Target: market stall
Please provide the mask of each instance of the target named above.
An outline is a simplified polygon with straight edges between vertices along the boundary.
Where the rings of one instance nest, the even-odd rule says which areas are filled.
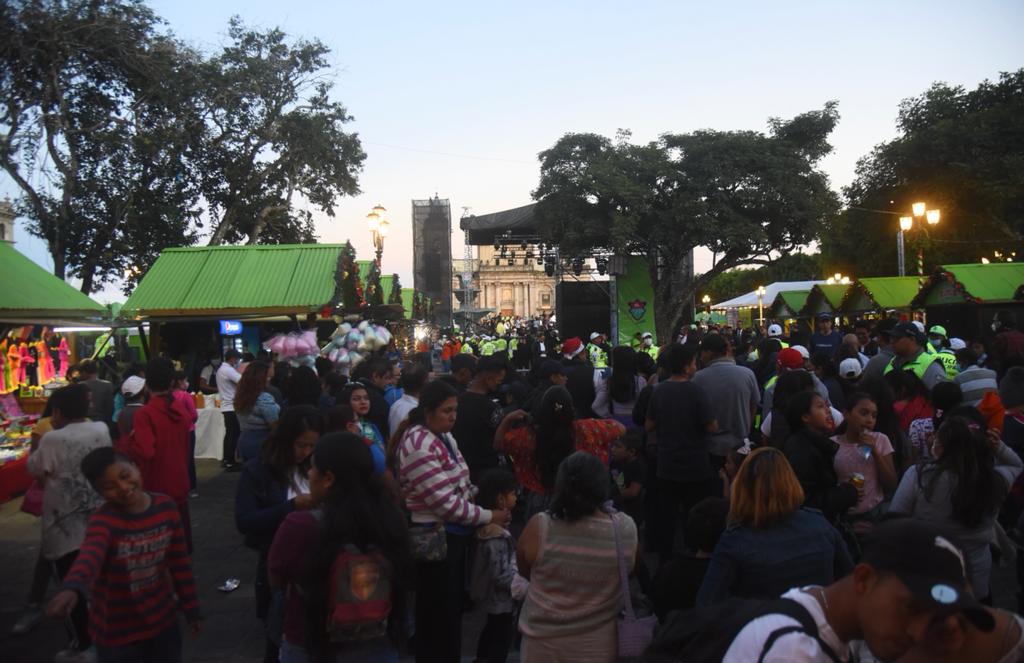
[[[846,293],[850,289],[850,284],[828,283],[820,283],[813,286],[808,294],[806,302],[800,312],[800,317],[813,318],[822,313],[840,315],[840,306]]]
[[[0,503],[26,490],[31,481],[26,469],[31,431],[51,392],[65,383],[64,378],[75,357],[75,339],[73,331],[63,333],[54,330],[92,328],[103,326],[106,311],[104,307],[48,272],[15,249],[12,243],[0,241],[0,280],[6,287],[0,289]]]
[[[769,309],[769,318],[782,324],[787,331],[793,322],[800,318],[800,312],[806,304],[810,289],[800,290],[779,291]]]
[[[912,307],[926,310],[928,325],[943,325],[951,335],[967,339],[981,339],[987,336],[995,313],[1000,310],[1014,311],[1019,318],[1024,317],[1024,300],[1015,298],[1024,282],[1024,263],[993,263],[989,264],[968,264],[939,266],[921,287],[911,303]]]
[[[904,277],[868,277],[855,280],[844,296],[839,308],[842,313],[853,316],[882,317],[894,312],[909,315],[912,309],[911,302],[918,293],[920,286],[920,278],[913,276]]]
[[[364,283],[359,274],[369,277],[369,263],[358,264],[350,244],[312,244],[304,245],[227,246],[165,249],[121,309],[121,324],[130,325],[150,324],[149,351],[161,352],[182,363],[193,384],[198,384],[197,375],[209,358],[231,348],[257,356],[277,340],[289,342],[287,354],[274,349],[276,356],[300,358],[291,352],[299,336],[313,347],[313,356],[333,339],[343,319],[372,320],[383,323],[405,317],[402,304],[369,305],[364,296]],[[208,406],[217,396],[208,394],[197,425],[196,457],[220,457],[225,425],[218,409]],[[384,301],[392,301],[393,277],[379,277]],[[306,349],[302,361],[313,361]],[[393,297],[401,300],[400,292]]]

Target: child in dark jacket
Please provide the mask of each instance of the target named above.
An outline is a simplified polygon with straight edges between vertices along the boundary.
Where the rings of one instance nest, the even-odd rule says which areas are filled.
[[[850,482],[840,484],[834,466],[834,459],[839,446],[829,438],[834,426],[829,406],[817,392],[808,390],[793,395],[787,405],[786,418],[792,433],[785,443],[783,450],[798,478],[805,495],[804,506],[822,511],[829,521],[835,523],[838,517],[859,501],[859,490]]]
[[[479,528],[476,533],[476,545],[470,584],[471,598],[484,608],[488,618],[478,640],[476,662],[504,663],[513,642],[516,605],[525,596],[528,582],[518,574],[516,559],[516,543],[509,531],[495,523]],[[496,468],[484,472],[481,477],[476,502],[481,508],[510,510],[515,508],[517,483],[514,475],[504,469]]]

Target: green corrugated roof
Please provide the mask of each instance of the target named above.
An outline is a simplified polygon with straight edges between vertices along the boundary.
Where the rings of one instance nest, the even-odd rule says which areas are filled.
[[[781,298],[786,306],[794,312],[798,312],[805,306],[810,290],[801,290],[797,291],[783,291],[778,294],[777,299]]]
[[[985,302],[1009,301],[1013,299],[1015,291],[1024,281],[1024,263],[993,263],[991,264],[972,264],[948,265],[941,267],[944,271],[951,274],[956,282],[960,283],[969,294]]]
[[[414,288],[402,288],[401,291],[402,303],[406,319],[412,319]]]
[[[826,300],[833,309],[838,309],[844,296],[850,287],[849,285],[835,284],[819,284],[813,287],[820,291],[824,296]]]
[[[42,322],[53,320],[102,319],[106,308],[38,265],[20,252],[10,243],[0,241],[0,290],[0,319],[35,320]]]
[[[804,317],[815,315],[822,312],[832,312],[838,310],[843,300],[844,296],[852,285],[832,284],[815,284],[809,293],[805,305],[800,311],[800,315]]]
[[[228,246],[165,249],[122,308],[124,314],[136,317],[155,317],[194,314],[201,315],[223,315],[253,313],[275,314],[312,312],[330,301],[335,293],[335,276],[342,245],[338,244],[301,245]]]
[[[868,277],[857,280],[844,299],[843,306],[845,308],[858,290],[863,291],[875,304],[874,308],[883,309],[902,309],[909,308],[920,287],[919,277],[907,276],[905,277]]]

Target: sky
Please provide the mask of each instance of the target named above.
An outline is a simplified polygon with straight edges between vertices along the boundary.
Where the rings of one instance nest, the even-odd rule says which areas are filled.
[[[911,1],[653,2],[366,2],[158,0],[149,3],[180,38],[208,52],[225,43],[228,18],[236,14],[253,27],[279,27],[294,37],[317,38],[331,48],[335,96],[355,118],[348,128],[360,135],[367,157],[359,179],[362,194],[339,201],[333,218],[317,214],[320,242],[352,241],[361,259],[373,256],[365,215],[378,203],[387,208],[392,230],[384,247],[383,270],[412,285],[411,200],[439,195],[452,201],[454,258],[463,256],[458,221],[464,207],[480,215],[530,203],[539,175],[537,155],[568,132],[595,132],[612,137],[618,128],[630,129],[636,142],[647,142],[666,132],[682,133],[700,129],[765,130],[768,117],[791,117],[837,99],[841,120],[830,140],[835,149],[821,164],[836,190],[852,181],[857,161],[875,145],[894,138],[898,103],[940,81],[969,87],[1024,65],[1024,4],[1018,0],[960,2],[945,0]],[[43,244],[21,230],[17,247],[48,269],[53,267]],[[101,302],[124,299],[115,287],[94,295]],[[710,255],[702,251],[695,262],[698,273],[710,265]],[[16,194],[11,181],[0,177],[0,193]]]

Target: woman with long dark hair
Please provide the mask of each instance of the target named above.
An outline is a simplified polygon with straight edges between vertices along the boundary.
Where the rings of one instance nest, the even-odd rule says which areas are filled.
[[[403,599],[412,585],[408,533],[404,514],[393,499],[385,481],[374,471],[372,455],[360,436],[345,432],[322,436],[313,451],[309,473],[310,494],[317,510],[289,513],[278,530],[270,549],[268,565],[273,588],[286,591],[283,636],[280,657],[281,663],[306,663],[311,661],[398,662],[397,646],[403,626]]]
[[[267,619],[271,598],[271,594],[267,572],[267,556],[276,531],[286,516],[293,511],[307,510],[313,507],[308,480],[310,456],[317,441],[324,431],[323,420],[319,410],[311,406],[297,406],[283,409],[275,431],[265,440],[258,457],[247,462],[243,468],[236,491],[235,514],[236,527],[245,537],[246,546],[257,551],[258,555],[255,587],[257,614],[260,619]],[[265,663],[277,660],[277,645],[268,638],[264,659]]]
[[[300,405],[310,405],[319,408],[322,385],[314,370],[308,366],[299,366],[293,370],[285,387],[285,397],[287,405],[291,406]]]
[[[509,414],[504,418],[495,435],[494,442],[495,449],[512,457],[518,481],[528,491],[525,499],[527,516],[546,509],[560,463],[575,451],[584,451],[596,456],[607,466],[609,461],[609,448],[612,442],[625,434],[625,426],[614,419],[576,419],[572,396],[565,387],[554,386],[543,395],[540,406],[531,419],[521,410]]]
[[[238,447],[243,463],[256,458],[264,441],[277,421],[280,413],[280,407],[267,389],[274,374],[273,366],[268,362],[256,360],[248,364],[239,382],[234,400],[234,406],[241,433],[238,442]]]
[[[549,510],[533,515],[522,534],[516,547],[519,572],[531,581],[519,622],[523,637],[520,659],[525,663],[552,661],[598,663],[616,661],[617,637],[615,622],[623,602],[617,547],[621,547],[627,570],[631,571],[636,563],[637,535],[635,522],[625,513],[602,511],[610,493],[607,468],[592,454],[576,451],[560,462]]]
[[[432,381],[422,389],[418,406],[412,410],[393,440],[398,442],[394,454],[406,507],[411,515],[411,532],[418,552],[416,608],[416,660],[421,663],[456,663],[460,660],[463,590],[466,574],[466,555],[471,534],[477,526],[493,523],[506,527],[512,517],[506,509],[485,510],[472,502],[474,490],[469,478],[469,469],[451,432],[456,420],[459,396],[454,388],[442,381]]]
[[[890,511],[944,524],[957,535],[967,560],[967,573],[975,595],[983,600],[991,595],[990,582],[992,559],[989,545],[993,538],[996,515],[1011,486],[1024,467],[1019,456],[1002,442],[996,430],[986,432],[984,420],[973,407],[960,407],[949,413],[935,435],[932,450],[933,459],[909,468],[902,478],[890,505]]]
[[[632,412],[640,392],[646,385],[646,380],[639,375],[637,365],[637,354],[630,346],[617,346],[612,351],[612,366],[610,374],[599,381],[596,388],[596,396],[591,408],[597,416],[615,419],[628,428],[639,428],[632,420]]]

